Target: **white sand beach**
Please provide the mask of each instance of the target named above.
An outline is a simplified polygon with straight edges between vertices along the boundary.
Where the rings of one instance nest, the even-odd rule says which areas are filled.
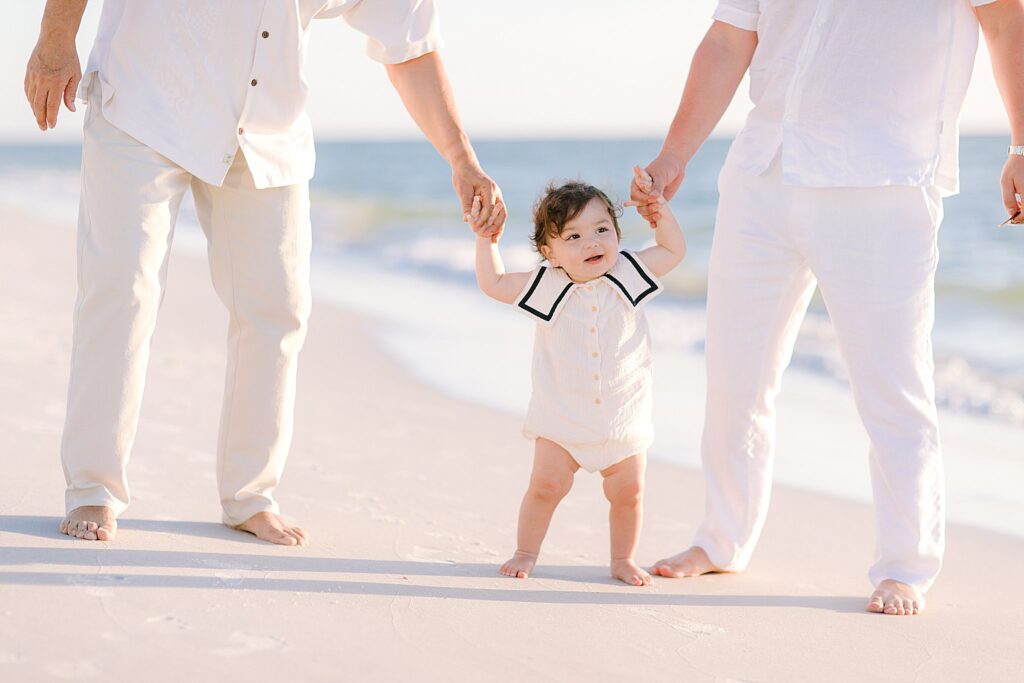
[[[312,538],[308,548],[273,547],[221,525],[214,481],[214,450],[221,397],[226,321],[202,260],[177,252],[171,262],[168,291],[154,345],[143,415],[130,471],[134,499],[112,543],[74,541],[56,532],[64,501],[59,455],[75,285],[73,227],[0,208],[0,372],[4,378],[0,414],[5,476],[0,479],[0,681],[221,681],[563,680],[728,681],[1020,681],[1024,666],[1019,640],[1024,630],[1024,540],[954,524],[949,531],[947,563],[920,618],[887,617],[865,613],[873,532],[870,506],[778,486],[761,544],[747,573],[676,581],[657,578],[649,589],[629,588],[607,577],[607,513],[598,478],[582,476],[557,513],[535,576],[526,581],[501,578],[497,567],[514,549],[516,511],[530,469],[531,445],[519,436],[520,418],[443,394],[415,380],[379,346],[371,317],[318,302],[301,362],[295,441],[278,499]],[[645,566],[686,546],[702,511],[700,473],[653,460],[649,466],[645,528],[637,559]],[[797,433],[820,436],[813,400],[796,395],[790,405],[807,407]],[[947,446],[972,442],[968,422],[958,421],[947,430]]]

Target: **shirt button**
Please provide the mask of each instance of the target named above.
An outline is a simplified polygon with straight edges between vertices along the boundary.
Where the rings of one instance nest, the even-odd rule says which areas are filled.
[[[598,381],[600,380],[600,376],[597,374],[595,374],[594,377],[594,379]]]
[[[598,311],[598,307],[593,305],[591,310],[594,312],[596,312]]]
[[[596,358],[600,355],[596,351],[592,353],[592,357]]]
[[[268,38],[270,34],[269,33],[268,31],[263,31],[261,35],[264,39]]]
[[[245,131],[244,128],[240,127],[239,129],[238,127],[238,134],[240,135],[244,134]]]
[[[596,333],[597,330],[596,327],[592,327],[590,330],[591,333]]]
[[[251,86],[256,86],[258,82],[257,79],[252,79],[251,82]]]
[[[595,399],[595,404],[601,404],[601,399],[597,398],[599,399]]]

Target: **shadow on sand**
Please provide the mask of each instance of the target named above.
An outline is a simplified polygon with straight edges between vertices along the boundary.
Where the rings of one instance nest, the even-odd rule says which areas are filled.
[[[0,532],[68,541],[70,548],[0,546],[0,585],[141,588],[221,589],[540,603],[649,606],[782,607],[826,610],[839,613],[863,613],[863,598],[847,596],[755,595],[694,595],[653,592],[649,589],[630,589],[608,577],[606,566],[546,565],[535,572],[534,579],[589,585],[581,590],[534,589],[535,582],[517,582],[496,576],[496,564],[386,560],[304,556],[310,549],[280,548],[245,538],[245,534],[216,523],[133,520],[119,521],[119,529],[191,535],[243,542],[270,552],[266,554],[197,552],[117,548],[69,539],[57,532],[58,517],[0,516]],[[416,585],[409,577],[439,577],[507,582],[509,588]],[[273,572],[293,574],[344,574],[379,575],[384,581],[357,581],[329,578],[267,577]],[[137,573],[139,568],[187,570],[169,574]],[[46,571],[50,567],[76,567],[80,571],[60,572]],[[35,566],[34,571],[7,571],[18,566]],[[656,579],[655,589],[669,586],[669,581]],[[262,576],[241,575],[249,571]],[[672,587],[687,584],[671,582]],[[121,567],[129,573],[116,572]]]

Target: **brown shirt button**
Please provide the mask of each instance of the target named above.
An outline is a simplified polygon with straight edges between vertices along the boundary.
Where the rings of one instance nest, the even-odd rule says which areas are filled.
[[[251,86],[256,86],[258,82],[257,79],[252,79],[251,82]]]
[[[268,31],[263,31],[262,34],[261,34],[264,39],[268,38],[270,34],[269,33]]]
[[[240,127],[239,129],[238,127],[238,134],[241,135],[245,133],[244,128]]]

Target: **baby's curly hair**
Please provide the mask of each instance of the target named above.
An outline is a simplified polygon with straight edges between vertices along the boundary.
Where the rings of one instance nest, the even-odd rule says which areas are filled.
[[[549,240],[561,234],[567,223],[575,218],[587,205],[592,200],[597,198],[605,205],[612,220],[617,237],[621,240],[621,232],[618,220],[623,211],[610,199],[606,193],[594,186],[578,181],[573,181],[558,185],[553,183],[548,186],[533,208],[534,228],[530,239],[536,251],[540,252],[540,246],[548,244]]]

